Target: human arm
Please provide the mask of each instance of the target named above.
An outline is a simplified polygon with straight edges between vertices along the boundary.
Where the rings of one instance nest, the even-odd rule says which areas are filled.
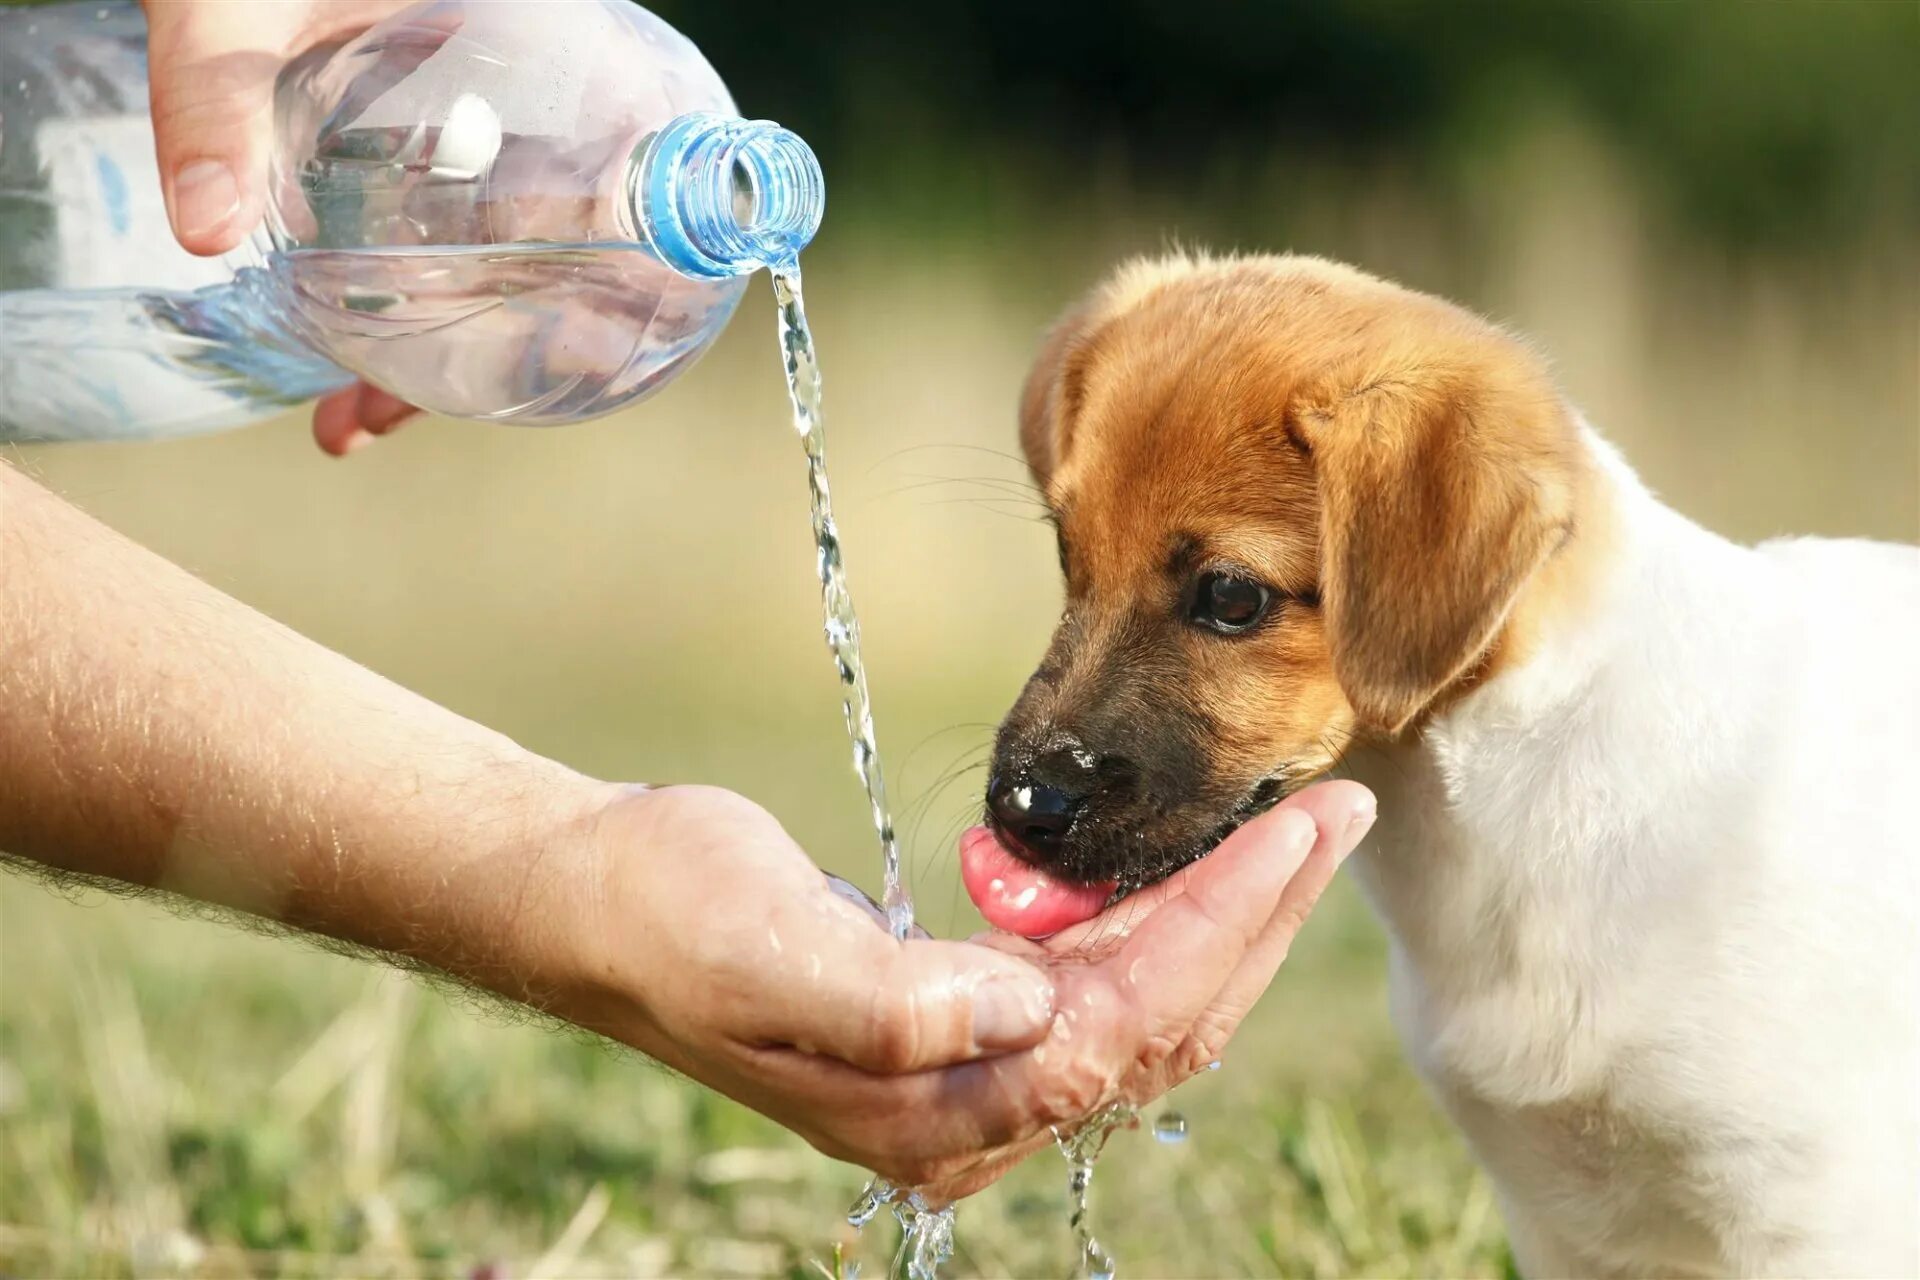
[[[1140,1099],[1167,1087],[1218,1047],[1267,981],[1371,798],[1350,783],[1309,789],[1162,888],[1047,944],[893,940],[827,880],[764,809],[715,788],[608,786],[541,758],[295,634],[100,526],[3,463],[0,467],[0,850],[52,869],[209,901],[425,965],[624,1042],[777,1119],[830,1153],[902,1179],[940,1183],[955,1194],[982,1186],[1061,1123],[1120,1093]]]

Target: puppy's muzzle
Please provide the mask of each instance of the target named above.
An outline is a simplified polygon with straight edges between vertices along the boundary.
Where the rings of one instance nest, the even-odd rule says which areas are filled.
[[[1084,750],[1054,750],[1036,757],[1027,767],[1000,772],[989,783],[988,808],[1003,837],[1016,849],[1043,861],[1056,856],[1075,821],[1098,786],[1098,774]]]

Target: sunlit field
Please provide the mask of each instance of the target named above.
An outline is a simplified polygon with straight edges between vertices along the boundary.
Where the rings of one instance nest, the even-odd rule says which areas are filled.
[[[818,1275],[842,1246],[882,1275],[892,1228],[856,1243],[840,1222],[863,1173],[820,1157],[773,1125],[629,1054],[299,943],[11,875],[0,877],[0,1273],[11,1275],[557,1276]],[[343,463],[321,458],[295,418],[224,437],[150,446],[19,450],[11,459],[87,510],[265,612],[534,748],[603,777],[726,784],[769,806],[824,865],[877,890],[878,860],[849,767],[834,682],[820,640],[801,457],[787,425],[769,294],[759,286],[715,353],[655,401],[596,424],[538,432],[427,421]],[[1404,174],[1275,192],[1270,220],[1238,214],[1232,245],[1320,251],[1466,302],[1530,334],[1551,354],[1564,387],[1674,506],[1741,540],[1801,531],[1911,539],[1920,534],[1920,264],[1909,236],[1863,234],[1858,244],[1741,256],[1662,228],[1603,155],[1575,137],[1545,136],[1490,168],[1485,208],[1430,209]],[[917,245],[895,231],[834,224],[805,265],[827,387],[831,462],[886,755],[925,924],[949,936],[979,927],[953,873],[952,839],[978,806],[984,743],[1040,652],[1057,608],[1054,555],[1014,454],[1013,403],[1026,362],[1049,316],[1123,253],[1216,238],[1201,193],[1181,207],[1133,203],[1122,220],[1052,223],[1036,211]],[[1094,1190],[1100,1232],[1128,1276],[1496,1276],[1509,1265],[1489,1188],[1401,1062],[1385,1020],[1382,941],[1348,885],[1314,917],[1273,990],[1214,1073],[1178,1091],[1193,1136],[1179,1147],[1124,1133],[1110,1144]],[[1059,1159],[1046,1153],[962,1207],[955,1275],[1065,1275],[1072,1260]]]

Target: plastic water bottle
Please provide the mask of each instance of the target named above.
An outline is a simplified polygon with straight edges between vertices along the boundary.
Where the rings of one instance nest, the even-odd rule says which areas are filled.
[[[197,259],[175,245],[166,221],[147,108],[144,20],[134,4],[117,1],[0,10],[0,441],[157,436],[238,426],[361,378],[432,412],[535,426],[580,421],[646,397],[687,367],[725,327],[753,271],[791,263],[818,227],[825,194],[817,161],[800,138],[772,123],[741,120],[722,82],[691,42],[627,0],[449,0],[407,8],[352,39],[309,51],[279,76],[266,220],[248,243],[221,259]]]

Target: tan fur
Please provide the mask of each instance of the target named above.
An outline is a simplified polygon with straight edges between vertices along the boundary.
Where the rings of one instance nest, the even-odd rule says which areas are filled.
[[[1215,767],[1244,782],[1282,762],[1292,774],[1325,766],[1354,731],[1393,735],[1520,649],[1560,611],[1577,608],[1591,561],[1604,550],[1604,513],[1594,510],[1573,423],[1539,360],[1516,339],[1463,310],[1327,261],[1298,257],[1209,258],[1179,255],[1127,263],[1051,332],[1023,393],[1020,439],[1061,525],[1069,556],[1069,607],[1116,616],[1174,607],[1164,569],[1170,545],[1191,537],[1209,561],[1245,568],[1291,599],[1260,633],[1228,641],[1197,633],[1187,643],[1185,696],[1216,726]]]

